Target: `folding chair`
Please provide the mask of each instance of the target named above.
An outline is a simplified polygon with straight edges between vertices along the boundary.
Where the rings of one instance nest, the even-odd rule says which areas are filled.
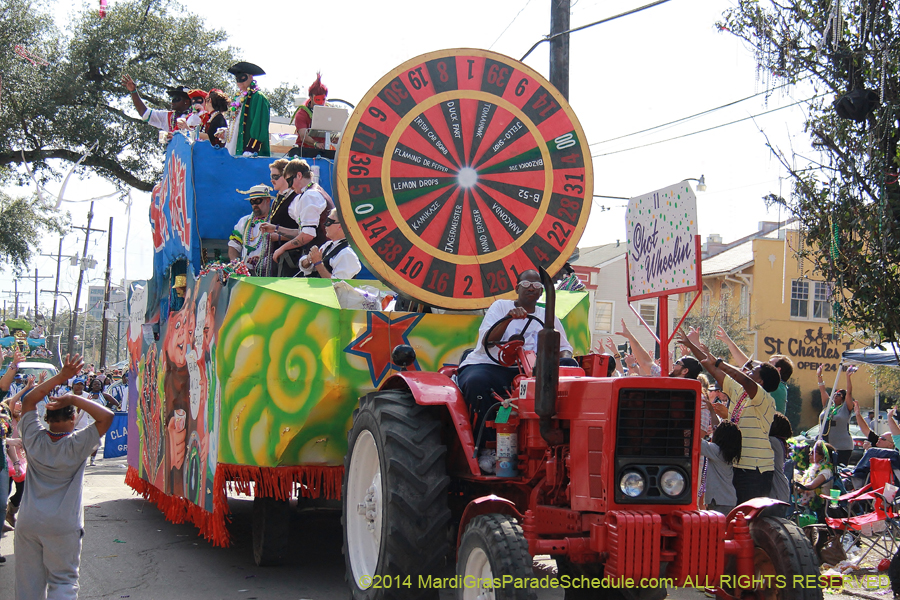
[[[892,483],[894,476],[889,459],[872,458],[870,462],[870,483],[858,490],[837,498],[839,502],[846,501],[851,507],[856,503],[871,503],[871,510],[863,514],[842,518],[826,518],[827,525],[836,531],[843,532],[853,538],[853,542],[866,550],[858,560],[862,561],[872,550],[884,558],[892,558],[897,547],[896,540],[898,529],[896,521],[897,516],[893,504],[884,498],[885,486]],[[853,508],[847,512],[854,514]]]

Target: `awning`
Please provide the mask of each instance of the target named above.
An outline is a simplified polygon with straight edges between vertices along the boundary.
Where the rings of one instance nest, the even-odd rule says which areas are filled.
[[[897,360],[900,355],[900,346],[897,344],[884,344],[885,350],[881,350],[877,348],[866,348],[849,350],[842,353],[842,361],[846,363],[857,364],[862,364],[900,368],[900,361]]]

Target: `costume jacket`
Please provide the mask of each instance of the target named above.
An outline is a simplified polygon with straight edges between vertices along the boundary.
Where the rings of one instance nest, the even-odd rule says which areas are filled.
[[[240,119],[237,132],[236,154],[246,152],[253,152],[261,156],[270,156],[269,133],[270,109],[269,100],[259,91],[248,95],[242,106]]]

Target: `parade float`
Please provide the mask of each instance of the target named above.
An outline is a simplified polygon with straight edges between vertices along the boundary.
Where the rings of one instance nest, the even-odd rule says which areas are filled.
[[[479,100],[461,102],[462,119],[480,119],[464,136],[485,139],[482,150],[488,167],[480,176],[501,192],[506,211],[495,212],[483,197],[474,211],[462,199],[482,188],[463,188],[452,173],[460,167],[435,152],[453,139],[445,122],[428,131],[423,117],[409,127],[406,136],[393,143],[397,156],[384,183],[368,157],[352,158],[351,182],[335,176],[335,162],[323,158],[307,159],[323,188],[334,196],[355,250],[381,279],[340,283],[320,279],[246,277],[224,264],[227,239],[238,219],[250,211],[245,197],[235,192],[268,181],[271,158],[232,157],[225,151],[177,134],[167,146],[163,178],[153,190],[150,213],[154,247],[154,277],[131,284],[128,344],[131,364],[129,430],[139,434],[130,437],[127,484],[157,504],[172,522],[192,521],[214,545],[228,545],[228,493],[253,495],[255,560],[263,564],[277,560],[280,544],[271,538],[284,528],[287,500],[298,496],[339,500],[348,432],[359,397],[374,390],[400,368],[391,361],[391,349],[405,343],[416,349],[415,370],[432,371],[458,364],[462,353],[474,343],[482,316],[476,309],[511,291],[518,273],[540,262],[558,269],[572,252],[586,221],[590,200],[581,196],[575,209],[546,189],[543,161],[556,161],[558,153],[538,145],[530,132],[510,124],[512,113]],[[563,292],[556,309],[578,354],[589,350],[587,293]],[[549,206],[565,215],[564,229],[545,222],[551,233],[565,232],[565,243],[554,247],[540,239],[538,214]],[[411,248],[403,219],[420,229],[427,245],[447,226],[449,252]],[[398,292],[434,309],[412,313],[382,309]],[[383,148],[386,132],[362,130],[344,145]],[[437,216],[435,207],[422,217],[423,207],[446,202],[449,216]],[[400,209],[387,210],[383,204],[393,186]],[[452,261],[433,258],[430,254],[464,259],[454,272]],[[513,148],[510,153],[498,152],[497,143]],[[378,106],[368,106],[367,115],[380,114]],[[477,262],[482,255],[490,259],[482,270]],[[478,249],[466,237],[477,235]],[[538,85],[531,79],[519,85]]]

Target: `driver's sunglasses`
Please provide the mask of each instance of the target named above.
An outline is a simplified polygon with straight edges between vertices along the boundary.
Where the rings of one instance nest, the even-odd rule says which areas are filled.
[[[524,289],[535,289],[533,290],[543,289],[543,285],[541,282],[523,281],[518,283],[518,286]]]

